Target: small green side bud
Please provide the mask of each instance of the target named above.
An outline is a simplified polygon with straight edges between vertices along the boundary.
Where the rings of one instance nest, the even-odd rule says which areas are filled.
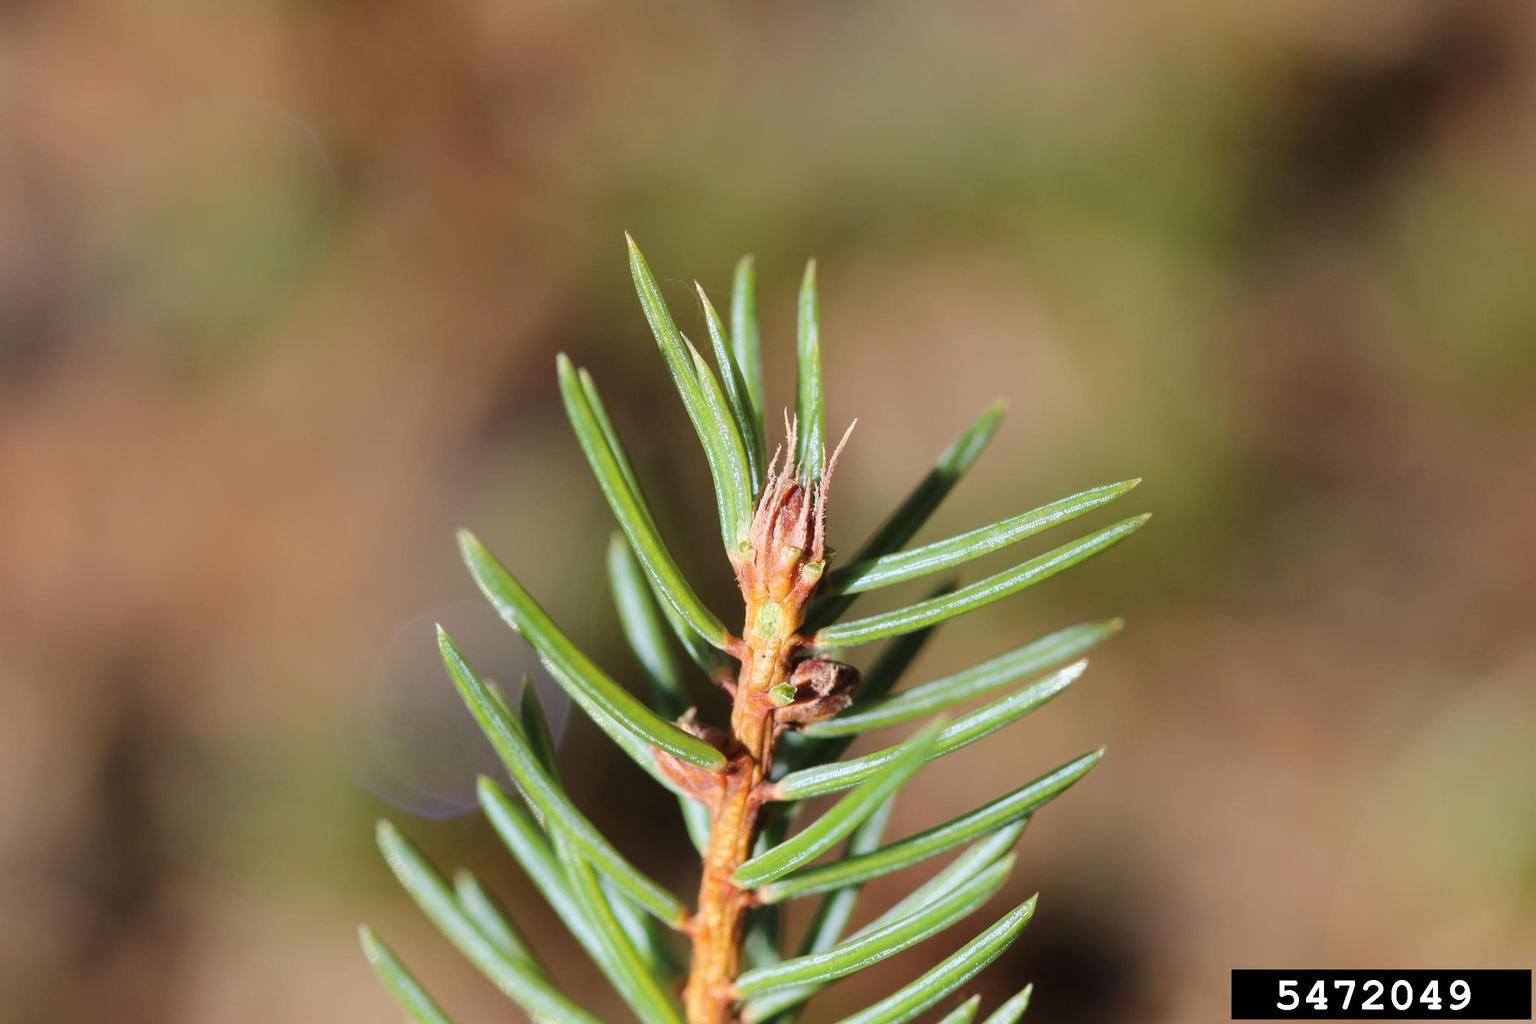
[[[765,638],[776,639],[783,633],[783,610],[777,603],[766,603],[758,611],[755,624],[756,631]]]
[[[788,681],[784,681],[770,688],[769,695],[776,707],[785,707],[794,701],[796,694],[796,687]]]

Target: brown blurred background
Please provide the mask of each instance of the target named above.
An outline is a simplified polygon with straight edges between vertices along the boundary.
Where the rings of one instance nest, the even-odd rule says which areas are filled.
[[[464,798],[485,757],[432,658],[429,622],[444,617],[504,679],[528,660],[521,642],[481,611],[451,546],[454,526],[476,528],[578,639],[631,684],[600,569],[610,518],[564,424],[552,377],[560,349],[595,370],[683,562],[718,609],[732,607],[702,464],[632,295],[620,232],[637,234],[687,330],[699,328],[690,277],[722,295],[739,252],[759,258],[772,388],[787,395],[794,287],[804,258],[820,257],[831,423],[861,422],[840,472],[831,531],[852,547],[986,400],[1010,399],[1005,431],[924,536],[970,527],[1089,485],[1140,474],[1148,481],[1115,511],[1154,511],[1151,527],[1087,567],[948,628],[916,668],[918,681],[1087,616],[1130,620],[1070,694],[1020,725],[929,770],[898,809],[894,835],[960,812],[1101,741],[1110,757],[1026,834],[1011,896],[1043,891],[1036,923],[979,985],[991,1000],[1034,978],[1038,1024],[1223,1021],[1231,966],[1531,966],[1536,949],[1536,7],[1511,2],[1069,3],[706,3],[35,0],[0,11],[0,1019],[29,1022],[385,1021],[399,1019],[356,950],[354,924],[375,924],[462,1022],[521,1019],[422,922],[372,850],[371,821],[387,813],[445,864],[473,865],[554,952],[557,973],[611,1019],[623,1018]],[[562,749],[577,798],[647,870],[688,891],[695,871],[672,804],[583,721],[571,722]],[[981,917],[842,986],[805,1017],[815,1024],[883,993],[980,928]],[[869,887],[866,918],[912,882],[901,877]]]

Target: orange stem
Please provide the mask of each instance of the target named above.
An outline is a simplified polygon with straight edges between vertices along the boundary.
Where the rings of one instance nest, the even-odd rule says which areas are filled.
[[[732,875],[751,855],[759,830],[759,811],[764,801],[761,788],[771,770],[775,737],[774,707],[767,695],[771,689],[791,677],[790,656],[800,641],[793,631],[781,628],[789,623],[776,622],[771,638],[758,629],[758,607],[749,605],[745,651],[737,684],[731,722],[732,756],[713,809],[710,839],[705,855],[696,914],[691,923],[693,946],[692,967],[683,1000],[688,1024],[738,1024],[734,983],[738,974],[746,913],[752,904],[752,894],[733,883]]]

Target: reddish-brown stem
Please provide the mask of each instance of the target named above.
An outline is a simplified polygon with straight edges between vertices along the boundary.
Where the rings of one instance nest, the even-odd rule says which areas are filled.
[[[774,455],[753,518],[733,563],[747,610],[742,638],[732,638],[729,652],[742,663],[734,688],[730,735],[724,742],[729,764],[714,784],[704,788],[712,794],[711,836],[705,854],[697,910],[688,927],[693,941],[692,967],[683,998],[688,1024],[738,1024],[734,983],[739,971],[745,918],[754,896],[732,880],[737,869],[752,855],[778,728],[816,720],[846,703],[846,675],[829,668],[784,691],[797,671],[790,661],[801,641],[802,614],[825,570],[826,549],[824,536],[826,473],[814,484],[792,461],[796,435],[791,424],[782,462]]]
[[[747,645],[736,687],[731,723],[731,760],[713,808],[710,840],[705,855],[696,914],[690,925],[693,947],[691,973],[683,997],[688,1024],[736,1024],[734,981],[739,971],[745,917],[753,899],[750,892],[737,886],[731,876],[751,855],[758,831],[758,815],[763,802],[761,788],[771,768],[775,735],[774,708],[766,694],[791,676],[790,658],[798,642],[793,631],[772,630],[788,636],[762,636],[756,605],[748,608]]]

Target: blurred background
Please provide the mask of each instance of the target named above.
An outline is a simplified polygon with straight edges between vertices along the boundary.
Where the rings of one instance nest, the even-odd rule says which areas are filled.
[[[1043,891],[1036,922],[978,985],[991,1002],[1033,978],[1038,1024],[1223,1021],[1232,966],[1531,966],[1536,934],[1536,7],[1511,2],[1071,3],[705,3],[22,0],[0,11],[0,1009],[5,1021],[225,1022],[398,1020],[357,949],[354,925],[373,923],[464,1023],[521,1018],[424,923],[373,851],[372,821],[387,814],[445,865],[471,865],[551,951],[557,974],[609,1020],[624,1017],[469,804],[473,775],[491,764],[434,660],[429,623],[443,619],[500,680],[531,664],[526,647],[482,610],[451,544],[455,526],[475,528],[577,639],[633,686],[600,565],[611,519],[566,427],[552,376],[557,350],[593,368],[683,564],[722,615],[736,600],[713,534],[707,474],[632,295],[621,232],[634,231],[689,333],[702,334],[691,278],[723,299],[737,255],[757,254],[774,409],[789,396],[795,287],[805,258],[820,258],[831,427],[861,418],[839,474],[831,536],[851,549],[989,399],[1010,401],[1004,432],[923,535],[939,537],[1111,479],[1147,478],[1104,517],[1154,512],[1135,539],[1063,577],[947,628],[913,671],[918,682],[1077,620],[1123,613],[1129,621],[1071,692],[1035,717],[926,771],[896,812],[894,836],[958,813],[1104,741],[1106,762],[1030,827],[1009,897]],[[697,870],[670,802],[583,720],[571,720],[561,750],[576,798],[647,871],[688,892]],[[839,987],[804,1018],[828,1022],[897,985],[980,929],[984,915]],[[901,876],[868,888],[864,920],[912,883]]]

